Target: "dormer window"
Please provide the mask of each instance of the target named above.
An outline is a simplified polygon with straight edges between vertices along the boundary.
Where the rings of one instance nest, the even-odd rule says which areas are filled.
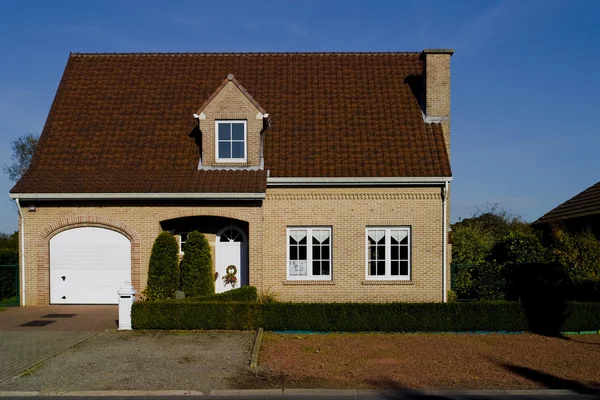
[[[217,120],[215,123],[215,130],[217,135],[216,158],[217,162],[247,162],[247,122],[238,120]]]

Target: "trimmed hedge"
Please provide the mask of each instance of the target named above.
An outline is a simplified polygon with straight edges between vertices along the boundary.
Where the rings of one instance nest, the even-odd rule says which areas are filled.
[[[183,330],[200,329],[250,330],[262,327],[266,330],[335,331],[358,332],[362,331],[407,332],[497,331],[530,331],[530,324],[521,303],[515,302],[419,303],[278,303],[232,302],[228,303],[206,302],[191,299],[182,301],[171,301],[137,302],[133,304],[132,319],[134,329],[172,329]],[[600,303],[568,303],[561,331],[600,330]]]
[[[179,289],[180,278],[178,254],[178,245],[174,236],[169,231],[164,231],[159,234],[154,243],[152,249],[149,264],[146,295],[149,300],[157,300],[170,298],[174,298],[175,291]]]
[[[205,296],[201,296],[187,299],[191,301],[214,302],[255,302],[258,300],[258,296],[256,288],[252,286],[244,286],[239,288],[230,290],[222,293]]]
[[[214,275],[212,268],[212,259],[210,246],[204,234],[197,231],[193,231],[188,234],[187,240],[185,246],[183,259],[180,265],[181,281],[181,289],[186,295],[191,297],[215,294]]]

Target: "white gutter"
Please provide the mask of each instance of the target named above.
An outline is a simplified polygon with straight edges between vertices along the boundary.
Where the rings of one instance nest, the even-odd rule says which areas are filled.
[[[350,186],[373,185],[439,185],[452,181],[452,177],[364,177],[366,178],[358,177],[267,177],[267,186],[310,185],[346,185]]]
[[[447,239],[447,215],[446,198],[448,195],[448,182],[446,182],[444,188],[443,187],[444,192],[442,197],[443,217],[443,252],[442,256],[443,262],[443,302],[446,303],[447,301]]]
[[[185,200],[260,200],[266,197],[266,193],[48,193],[28,194],[10,194],[9,196],[14,199],[19,198],[25,200],[143,200],[162,199]]]
[[[19,198],[14,198],[16,203],[21,222],[20,232],[21,244],[21,270],[22,274],[21,281],[22,288],[21,303],[24,307],[25,305],[26,294],[25,287],[25,239],[24,220],[23,213],[22,215],[21,210]]]

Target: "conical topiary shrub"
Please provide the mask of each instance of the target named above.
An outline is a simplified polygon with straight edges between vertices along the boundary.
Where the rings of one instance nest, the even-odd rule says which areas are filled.
[[[170,298],[174,298],[174,292],[179,289],[179,275],[178,246],[177,241],[170,232],[166,231],[160,234],[155,241],[152,250],[149,265],[146,297],[150,300],[156,300]]]
[[[197,231],[189,232],[186,242],[183,259],[180,266],[181,272],[181,287],[187,297],[191,297],[209,295],[215,293],[214,276],[212,269],[212,261],[211,250],[208,241],[204,235]]]

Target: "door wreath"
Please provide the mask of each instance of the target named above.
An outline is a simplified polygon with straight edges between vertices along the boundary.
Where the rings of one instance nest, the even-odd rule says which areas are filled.
[[[233,289],[236,286],[237,282],[237,276],[236,278],[237,271],[237,267],[233,265],[229,265],[226,269],[226,274],[222,279],[226,287],[229,283]]]

